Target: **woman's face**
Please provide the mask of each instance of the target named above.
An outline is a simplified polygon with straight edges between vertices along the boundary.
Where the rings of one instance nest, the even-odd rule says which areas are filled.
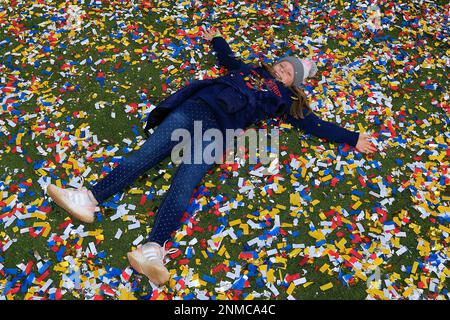
[[[294,78],[294,70],[293,66],[290,62],[286,61],[282,61],[282,62],[274,64],[273,67],[274,70],[276,75],[276,79],[282,82],[285,86],[289,86],[293,84]]]

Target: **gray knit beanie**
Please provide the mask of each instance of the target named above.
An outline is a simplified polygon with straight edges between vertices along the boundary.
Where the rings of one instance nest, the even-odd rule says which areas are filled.
[[[307,77],[313,77],[317,72],[317,67],[314,61],[307,59],[300,59],[294,56],[287,56],[278,60],[277,63],[284,61],[288,61],[293,65],[294,69],[294,80],[293,84],[298,87],[302,84]]]

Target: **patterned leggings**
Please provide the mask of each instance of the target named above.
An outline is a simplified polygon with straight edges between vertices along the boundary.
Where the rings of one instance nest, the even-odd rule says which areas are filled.
[[[215,165],[207,163],[202,158],[201,163],[194,162],[194,155],[203,152],[204,148],[212,143],[203,141],[194,149],[194,121],[202,121],[202,135],[207,129],[219,128],[214,114],[209,106],[195,100],[188,100],[169,113],[142,146],[127,157],[122,159],[121,163],[99,182],[93,186],[89,188],[98,202],[101,203],[111,196],[121,191],[135,181],[138,177],[170,155],[173,147],[180,141],[171,141],[171,134],[174,129],[183,128],[188,130],[191,135],[191,163],[181,163],[178,167],[170,186],[158,210],[155,221],[148,240],[163,245],[165,241],[171,238],[171,233],[179,228],[181,218],[188,205],[194,190],[208,171]]]

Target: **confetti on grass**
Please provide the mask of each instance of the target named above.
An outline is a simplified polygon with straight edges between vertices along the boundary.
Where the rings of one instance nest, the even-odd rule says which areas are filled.
[[[0,164],[0,299],[302,299],[306,298],[415,299],[448,299],[450,217],[449,130],[449,92],[448,5],[416,1],[400,4],[381,0],[376,11],[368,1],[354,2],[333,1],[284,4],[247,1],[186,2],[96,1],[54,5],[33,1],[13,1],[10,5],[0,4]],[[277,126],[282,132],[278,174],[263,176],[261,166],[236,163],[216,167],[197,189],[170,246],[181,249],[169,257],[170,282],[157,289],[127,265],[126,253],[142,243],[151,227],[160,202],[168,188],[176,166],[166,160],[123,192],[108,199],[92,226],[73,221],[43,195],[48,182],[64,187],[78,187],[82,178],[93,185],[144,142],[143,121],[160,100],[193,80],[221,76],[227,71],[214,64],[211,48],[199,37],[203,23],[218,26],[238,57],[249,62],[272,62],[286,54],[315,59],[320,72],[304,86],[312,108],[323,118],[359,132],[371,132],[378,152],[371,156],[362,155],[348,145],[339,145],[311,136],[273,119],[258,125]]]

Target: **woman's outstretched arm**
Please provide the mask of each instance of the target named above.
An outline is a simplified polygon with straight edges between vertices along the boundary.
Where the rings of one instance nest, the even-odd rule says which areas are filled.
[[[348,130],[334,123],[323,120],[312,112],[303,118],[305,119],[297,119],[287,113],[286,122],[291,123],[292,125],[320,138],[325,138],[330,141],[338,143],[346,143],[354,147],[361,152],[367,153],[376,151],[376,147],[370,142],[370,136],[356,132]]]
[[[239,68],[244,62],[236,58],[234,53],[231,49],[229,45],[216,28],[210,28],[203,32],[203,38],[212,43],[213,49],[216,53],[219,64],[225,67],[229,70],[239,69]]]

